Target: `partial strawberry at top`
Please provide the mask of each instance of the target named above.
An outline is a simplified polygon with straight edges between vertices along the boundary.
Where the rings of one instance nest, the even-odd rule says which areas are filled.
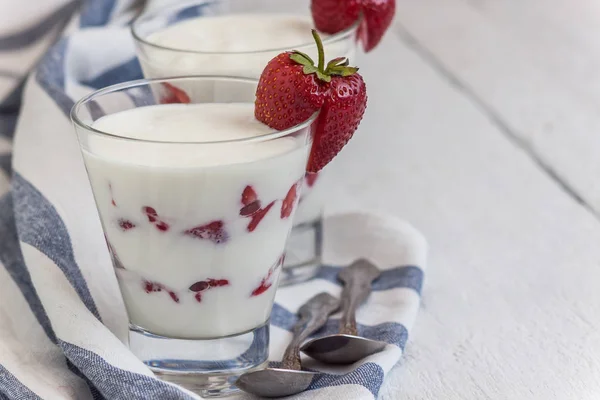
[[[349,61],[343,57],[334,59],[325,66],[323,45],[317,32],[312,30],[317,45],[319,58],[317,67],[309,56],[297,51],[282,53],[268,63],[260,78],[255,100],[255,118],[274,129],[283,130],[291,128],[306,121],[316,112],[320,113],[314,125],[313,144],[306,171],[316,173],[329,163],[341,150],[352,137],[363,117],[367,104],[366,86],[357,68],[349,66]]]
[[[318,30],[324,33],[335,34],[349,28],[361,18],[361,13],[363,18],[358,29],[359,37],[363,43],[365,51],[368,52],[375,48],[379,43],[392,22],[395,12],[395,0],[312,0],[311,5],[311,9],[315,25]]]

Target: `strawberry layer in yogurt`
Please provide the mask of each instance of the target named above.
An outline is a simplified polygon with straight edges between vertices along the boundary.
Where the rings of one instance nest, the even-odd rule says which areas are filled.
[[[90,138],[84,158],[130,320],[133,324],[158,335],[191,339],[219,337],[248,331],[266,322],[272,306],[286,240],[292,225],[292,219],[298,200],[309,150],[308,133],[266,141],[240,142],[234,141],[263,135],[273,131],[253,118],[253,104],[170,104],[138,108],[102,117],[92,125],[97,130],[125,137],[155,142],[118,141],[98,135]]]
[[[225,75],[258,78],[268,62],[283,50],[299,49],[316,60],[318,56],[310,31],[314,26],[313,19],[309,16],[281,14],[238,14],[215,16],[204,16],[188,19],[151,34],[144,41],[161,47],[148,46],[138,42],[138,54],[145,77],[156,78],[180,75]],[[311,222],[320,217],[324,202],[323,193],[323,179],[316,174],[308,176],[304,186],[295,224]],[[326,34],[322,34],[327,54],[347,57],[353,59],[356,53],[355,35],[351,33],[338,39]]]

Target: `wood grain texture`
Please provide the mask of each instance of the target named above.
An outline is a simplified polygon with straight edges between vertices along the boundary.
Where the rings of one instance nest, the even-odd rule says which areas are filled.
[[[567,2],[558,0],[502,1],[480,0],[428,0],[420,1],[398,0],[398,32],[415,40],[430,53],[440,65],[460,82],[468,93],[479,100],[504,122],[508,131],[532,152],[533,156],[572,191],[598,212],[600,208],[600,181],[596,178],[600,167],[600,108],[600,3],[590,0]]]
[[[600,225],[594,213],[579,203],[545,171],[523,145],[506,134],[500,124],[511,114],[493,117],[449,75],[440,72],[408,36],[389,34],[377,51],[358,61],[370,92],[369,109],[359,133],[329,168],[335,184],[331,188],[328,212],[369,209],[404,217],[424,233],[430,244],[430,262],[423,295],[423,304],[403,362],[392,371],[380,393],[383,400],[597,399],[600,391]],[[425,44],[434,45],[434,51],[452,55],[453,37],[480,42],[470,53],[455,55],[456,70],[478,76],[481,82],[497,86],[490,92],[508,104],[510,97],[541,110],[555,100],[553,92],[539,92],[537,102],[526,90],[552,90],[551,79],[536,80],[519,96],[520,82],[488,82],[489,67],[512,76],[509,63],[497,64],[494,55],[499,51],[489,44],[504,37],[490,28],[470,4],[462,7],[469,20],[454,20],[459,1],[400,1],[399,17],[406,30],[441,30],[429,36]],[[524,112],[522,120],[537,123],[542,119],[524,113],[526,109],[515,106],[514,113]],[[536,69],[525,61],[515,61],[513,68],[531,68],[531,77],[536,76]],[[463,33],[467,24],[474,24],[481,30]],[[529,145],[534,137],[519,133],[519,137]],[[485,67],[469,69],[475,63],[486,63]],[[437,15],[435,19],[426,19],[426,12]]]

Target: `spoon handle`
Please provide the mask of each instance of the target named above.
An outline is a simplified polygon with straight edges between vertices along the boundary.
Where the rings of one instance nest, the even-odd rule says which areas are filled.
[[[344,283],[344,286],[341,297],[342,309],[342,315],[340,323],[340,333],[354,336],[358,335],[356,324],[356,311],[359,306],[367,300],[372,290],[371,285],[373,281],[379,277],[381,272],[375,265],[364,259],[360,259],[338,273],[338,279]]]
[[[323,292],[313,297],[299,309],[300,320],[295,324],[293,332],[293,339],[286,349],[282,361],[282,369],[301,370],[301,364],[299,352],[300,345],[313,333],[325,325],[329,315],[336,311],[339,307],[339,300],[326,292]]]

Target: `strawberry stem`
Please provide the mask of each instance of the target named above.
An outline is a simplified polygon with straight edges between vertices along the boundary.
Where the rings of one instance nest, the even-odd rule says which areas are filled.
[[[312,29],[311,31],[316,43],[318,51],[318,69],[321,73],[325,73],[324,66],[325,68],[325,57],[323,44],[321,39],[319,35],[315,29]]]

